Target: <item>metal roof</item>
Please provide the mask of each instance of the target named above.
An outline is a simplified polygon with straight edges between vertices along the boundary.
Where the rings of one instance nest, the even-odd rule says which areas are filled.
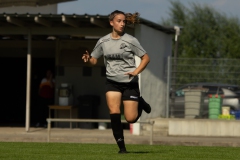
[[[19,6],[41,6],[51,4],[55,4],[63,2],[73,1],[75,0],[0,0],[0,8],[4,7]]]
[[[9,14],[7,13],[4,13],[0,14],[0,29],[12,27],[14,28],[18,27],[25,28],[44,27],[51,28],[57,28],[61,27],[68,28],[66,27],[77,28],[112,28],[109,24],[108,15],[94,15],[84,14],[80,15],[76,14],[40,14],[42,13],[36,14],[28,14],[30,13],[22,14],[14,13]],[[140,23],[169,34],[171,34],[175,33],[175,31],[173,27],[165,27],[155,23],[142,18],[140,18]],[[133,28],[133,25],[128,27]]]
[[[39,40],[45,39],[50,36],[56,37],[60,37],[66,39],[72,38],[77,39],[85,39],[90,37],[93,39],[98,37],[102,37],[110,32],[112,27],[109,25],[108,15],[94,15],[84,14],[80,15],[76,14],[40,14],[42,13],[36,14],[31,14],[27,13],[23,14],[12,13],[10,14],[6,13],[2,13],[0,16],[0,40],[20,39],[25,39],[27,35],[31,32],[32,38]],[[173,27],[168,28],[141,18],[140,19],[140,23],[161,31],[167,34],[174,34],[175,32]],[[126,31],[128,33],[134,35],[134,26],[127,26]]]

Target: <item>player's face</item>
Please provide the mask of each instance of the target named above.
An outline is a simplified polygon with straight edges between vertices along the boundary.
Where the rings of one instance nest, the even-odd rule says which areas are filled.
[[[121,14],[117,14],[119,15],[116,15],[112,21],[110,21],[110,24],[116,32],[121,33],[124,31],[126,19],[125,21],[125,15]]]

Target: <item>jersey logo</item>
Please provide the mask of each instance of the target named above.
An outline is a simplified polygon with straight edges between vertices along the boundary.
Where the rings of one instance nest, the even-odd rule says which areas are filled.
[[[109,60],[122,60],[123,59],[123,55],[121,54],[107,54],[109,55],[105,55],[105,58]]]
[[[124,43],[123,42],[120,46],[120,49],[123,49],[128,46]]]

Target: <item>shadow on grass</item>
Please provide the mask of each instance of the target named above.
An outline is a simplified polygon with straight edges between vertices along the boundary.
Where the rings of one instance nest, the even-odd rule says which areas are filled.
[[[167,153],[170,151],[128,151],[128,153],[133,154],[152,154],[156,153],[158,154],[161,153],[159,154],[163,153]]]
[[[131,151],[133,152],[129,151],[128,152],[128,153],[132,154],[130,153],[135,154],[147,154],[152,152],[144,151]]]

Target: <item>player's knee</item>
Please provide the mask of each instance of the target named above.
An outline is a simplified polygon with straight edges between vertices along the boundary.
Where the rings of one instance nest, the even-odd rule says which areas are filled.
[[[139,119],[135,117],[130,117],[132,118],[126,118],[126,121],[129,123],[134,123]]]

